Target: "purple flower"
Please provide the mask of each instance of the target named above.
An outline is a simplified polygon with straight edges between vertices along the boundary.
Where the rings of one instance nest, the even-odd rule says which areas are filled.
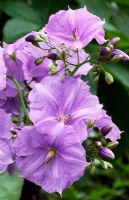
[[[105,36],[103,27],[104,21],[103,21],[98,17],[97,16],[92,14],[87,11],[86,7],[80,9],[74,10],[70,9],[66,10],[62,10],[58,12],[54,15],[51,15],[47,24],[44,29],[45,31],[49,36],[54,38],[60,41],[65,43],[65,44],[73,47],[80,48],[84,47],[87,45],[95,38],[99,44],[103,44],[105,41],[104,36]]]
[[[12,49],[12,45],[14,44],[10,44],[4,49],[4,53],[3,55],[5,63],[7,70],[7,75],[13,77],[19,81],[22,82],[24,79],[24,75],[22,69],[22,62],[18,59],[17,58],[17,53],[15,50],[12,54],[8,54],[9,49]]]
[[[0,46],[0,90],[1,92],[4,88],[5,90],[6,84],[6,76],[7,70],[5,66],[5,63],[3,57],[3,50]]]
[[[8,165],[12,164],[13,162],[13,153],[11,147],[11,141],[6,139],[1,139],[0,137],[0,173],[2,173],[7,169]],[[2,133],[2,130],[1,131]]]
[[[85,152],[81,144],[77,142],[73,129],[66,127],[60,130],[60,126],[57,127],[48,131],[48,127],[50,128],[51,124],[47,125],[44,124],[43,129],[44,130],[40,129],[40,133],[38,127],[34,126],[24,127],[18,136],[18,137],[14,144],[14,148],[17,156],[16,160],[16,164],[21,176],[39,185],[46,191],[50,193],[57,192],[61,194],[64,189],[70,186],[73,182],[77,180],[83,175],[85,168],[88,164],[85,158]]]
[[[114,49],[113,48],[111,56],[112,54],[113,58],[115,56],[121,56],[120,61],[129,61],[129,56],[124,52],[118,49]]]
[[[0,108],[4,109],[7,113],[11,113],[13,115],[18,115],[19,113],[20,108],[20,104],[18,94],[18,92],[15,85],[14,84],[10,79],[7,79],[7,85],[5,90],[1,91],[0,92]]]
[[[30,43],[28,43],[26,47],[21,51],[18,53],[18,57],[23,63],[23,68],[22,66],[24,73],[25,79],[28,83],[32,81],[33,79],[37,82],[38,82],[43,78],[49,74],[50,68],[52,64],[52,61],[46,57],[48,53],[48,51],[43,50],[37,47]],[[39,59],[43,61],[41,63],[37,64],[36,63],[38,60]],[[45,46],[45,47],[43,45],[41,46],[45,48],[49,48]]]
[[[11,44],[8,44],[4,43],[4,59],[6,63],[6,66],[8,70],[8,75],[16,77],[14,78],[21,82],[24,81],[24,77],[23,64],[24,60],[22,60],[21,56],[20,58],[21,53],[24,49],[27,46],[28,42],[27,43],[25,39],[28,35],[28,34],[23,37],[19,39],[15,42]],[[33,35],[37,34],[37,32],[32,32]]]
[[[10,129],[12,126],[11,115],[6,113],[4,110],[0,109],[0,173],[4,172],[8,166],[8,165],[13,163],[13,153],[11,145],[12,141],[11,143],[11,134]]]
[[[98,98],[90,93],[89,90],[89,86],[81,80],[72,78],[73,77],[68,77],[64,80],[61,80],[61,78],[57,76],[53,77],[45,77],[40,83],[35,85],[34,89],[30,92],[29,96],[30,104],[30,118],[34,124],[37,123],[45,121],[53,121],[53,120],[57,123],[62,123],[60,124],[70,126],[82,131],[77,131],[77,135],[78,139],[82,142],[83,140],[87,138],[87,129],[85,124],[83,121],[84,119],[88,121],[89,119],[93,119],[94,120],[99,118],[101,114],[101,107],[102,107],[99,103]]]
[[[0,139],[10,139],[11,135],[10,129],[12,125],[11,118],[11,114],[7,114],[3,109],[0,109]]]
[[[105,137],[111,140],[111,141],[115,141],[121,138],[121,135],[120,137],[121,132],[117,126],[113,123],[111,117],[107,115],[105,110],[102,110],[102,115],[100,119],[96,120],[95,121],[95,126],[100,129],[100,131],[104,129],[104,127],[112,127]]]

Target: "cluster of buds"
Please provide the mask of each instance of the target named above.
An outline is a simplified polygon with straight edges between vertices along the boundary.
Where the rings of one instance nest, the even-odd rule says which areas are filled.
[[[127,61],[129,61],[129,56],[124,52],[120,50],[115,48],[118,43],[120,40],[120,39],[121,38],[117,37],[115,38],[114,38],[108,43],[106,47],[101,48],[99,54],[99,58],[103,60],[104,59],[110,60],[112,62]]]
[[[113,129],[112,124],[107,125],[102,127],[98,132],[95,125],[92,121],[89,121],[88,127],[91,128],[95,128],[93,132],[93,136],[91,133],[89,140],[90,141],[86,143],[86,147],[88,150],[88,157],[92,159],[89,159],[89,160],[91,164],[89,168],[90,168],[91,175],[92,174],[94,174],[96,167],[96,166],[100,166],[104,169],[106,170],[110,168],[113,168],[113,165],[109,162],[115,159],[115,155],[112,150],[116,147],[117,147],[119,143],[116,139],[116,141],[107,142],[106,137],[112,130]]]
[[[109,72],[105,71],[103,67],[102,66],[103,63],[109,63],[123,61],[129,61],[129,56],[124,52],[118,49],[116,49],[116,46],[120,40],[120,39],[121,38],[117,37],[115,38],[114,38],[110,41],[108,42],[107,46],[101,48],[99,52],[98,58],[99,64],[96,66],[95,67],[92,73],[94,81],[96,84],[99,80],[100,74],[104,74],[105,78],[105,82],[108,84],[110,84],[114,82],[113,77]]]
[[[120,143],[118,141],[112,142],[110,142],[105,146],[104,147],[101,141],[96,141],[95,144],[94,153],[95,157],[92,161],[90,166],[90,170],[91,174],[95,174],[94,173],[96,169],[96,166],[100,165],[102,168],[106,170],[110,168],[113,168],[113,166],[110,162],[110,161],[115,159],[115,156],[112,150],[113,149]]]

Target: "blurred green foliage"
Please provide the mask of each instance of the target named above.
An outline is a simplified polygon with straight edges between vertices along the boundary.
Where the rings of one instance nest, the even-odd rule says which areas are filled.
[[[23,179],[19,177],[17,171],[13,176],[9,176],[9,174],[7,173],[3,173],[5,174],[0,175],[0,200],[19,200],[21,195],[21,192],[23,184]]]
[[[102,76],[98,86],[98,93],[101,102],[108,111],[109,114],[113,116],[113,119],[123,132],[122,139],[119,146],[116,151],[116,161],[114,161],[114,169],[107,171],[97,169],[94,175],[90,175],[87,171],[84,177],[63,193],[63,200],[129,200],[129,157],[128,153],[129,149],[129,64],[122,63],[120,64],[115,64],[105,65],[104,68],[112,74],[115,80],[113,84],[109,86],[106,85]],[[68,8],[68,5],[74,9],[82,7],[86,5],[89,10],[95,14],[106,20],[105,28],[106,32],[106,36],[110,39],[114,37],[118,36],[122,39],[117,47],[129,53],[129,0],[58,0],[0,0],[0,35],[3,40],[7,42],[13,42],[20,37],[31,31],[35,31],[41,29],[47,21],[49,16],[59,10]],[[8,200],[8,197],[2,197],[4,189],[4,186],[7,190],[7,194],[10,195],[10,200],[18,200],[22,185],[17,177],[13,179],[9,178],[5,175],[1,175],[0,178],[0,200]],[[57,200],[61,198],[56,194],[55,194],[47,196],[48,200]],[[93,43],[86,50],[91,52],[97,48],[97,45]],[[17,184],[13,186],[12,180]],[[19,194],[17,194],[18,186],[19,188]],[[12,182],[9,185],[8,181]],[[6,176],[3,179],[2,176]]]

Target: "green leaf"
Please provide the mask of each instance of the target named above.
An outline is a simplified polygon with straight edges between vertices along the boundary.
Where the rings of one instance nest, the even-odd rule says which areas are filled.
[[[41,0],[31,0],[32,4],[32,7],[36,9],[37,10],[39,14],[42,18],[44,24],[47,23],[48,19],[52,13],[53,15],[54,13],[60,11],[58,10],[68,9],[68,4],[70,7],[71,5],[73,9],[74,4],[77,4],[76,1],[66,0],[49,0],[45,1]]]
[[[119,8],[121,9],[117,9],[117,11],[113,13],[113,21],[115,25],[118,29],[118,30],[128,37],[129,37],[129,7],[124,8],[126,7],[121,8],[123,7]]]
[[[4,35],[4,41],[7,42],[12,42],[28,33],[32,31],[36,31],[41,28],[39,24],[29,21],[24,20],[19,18],[16,18],[8,20],[4,27],[3,31]]]
[[[107,21],[111,15],[112,14],[110,5],[108,4],[106,0],[101,1],[99,0],[77,0],[79,4],[81,7],[86,6],[90,12],[91,12],[101,17],[101,18],[105,18]]]
[[[23,179],[19,177],[18,178],[18,173],[16,172],[13,176],[9,176],[7,172],[5,173],[0,175],[0,200],[19,200],[21,195],[21,192],[23,184]]]
[[[42,23],[41,18],[37,12],[30,6],[26,3],[22,2],[9,1],[5,1],[4,6],[4,7],[3,11],[8,15],[12,17],[20,18],[28,20],[36,23],[41,23],[41,21]]]
[[[107,65],[105,65],[105,69],[112,74],[115,78],[116,79],[125,87],[128,89],[129,89],[129,71],[128,67],[124,66],[126,65],[111,63],[113,64]]]
[[[113,1],[119,4],[125,5],[129,5],[129,1],[127,0],[115,0]]]
[[[104,26],[105,30],[115,32],[115,35],[118,31],[117,28],[115,26],[110,23],[106,22]]]
[[[98,88],[98,93],[100,98],[100,102],[103,103],[103,104],[105,108],[108,112],[108,114],[112,116],[114,123],[116,123],[120,129],[120,130],[125,132],[121,135],[120,145],[116,149],[119,155],[123,152],[128,149],[129,141],[129,127],[128,123],[129,115],[129,73],[128,64],[127,66],[124,64],[117,64],[111,63],[113,64],[104,66],[105,70],[109,72],[113,75],[114,79],[114,83],[109,86],[110,85],[105,84],[104,80],[101,78]]]

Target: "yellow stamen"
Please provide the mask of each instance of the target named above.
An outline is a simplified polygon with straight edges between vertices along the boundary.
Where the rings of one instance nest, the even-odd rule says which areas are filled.
[[[54,149],[49,149],[49,150],[46,156],[45,161],[46,164],[50,162],[56,155],[56,150]]]

